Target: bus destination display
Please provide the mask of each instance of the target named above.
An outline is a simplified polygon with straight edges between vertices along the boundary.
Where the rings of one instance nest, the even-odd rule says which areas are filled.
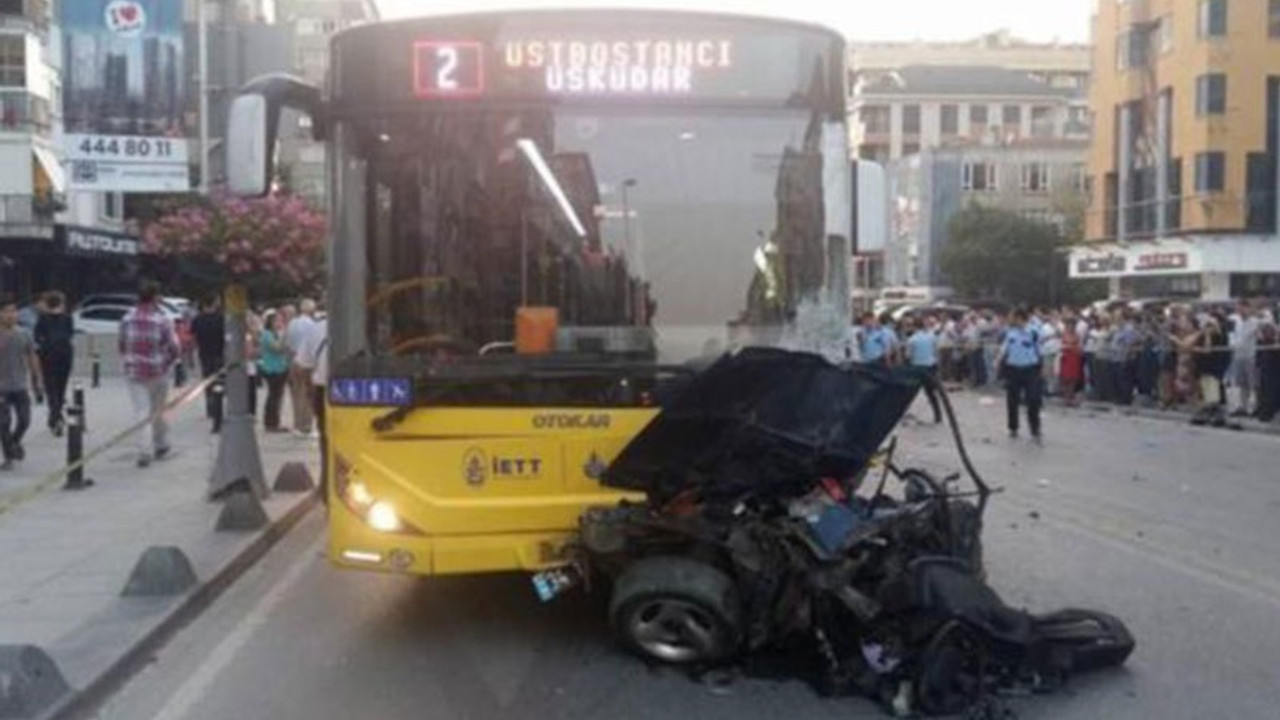
[[[695,96],[722,85],[724,75],[735,68],[735,41],[725,38],[705,37],[688,39],[663,39],[653,38],[618,40],[512,39],[487,47],[479,41],[422,39],[414,43],[414,71],[415,95],[424,98],[472,97],[484,94],[489,89],[506,94],[623,96]],[[493,68],[495,77],[485,78],[486,66]]]

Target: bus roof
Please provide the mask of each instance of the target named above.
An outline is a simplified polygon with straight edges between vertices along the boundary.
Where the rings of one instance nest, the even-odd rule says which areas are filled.
[[[467,12],[450,12],[435,14],[428,14],[392,20],[380,20],[347,28],[333,35],[335,42],[346,36],[373,33],[392,28],[404,28],[414,26],[429,26],[435,23],[490,18],[540,18],[559,16],[577,16],[588,17],[628,15],[634,17],[698,18],[705,20],[719,20],[747,25],[774,26],[804,32],[825,33],[835,40],[842,42],[848,41],[841,33],[831,27],[820,24],[792,19],[730,12],[716,12],[701,10],[637,8],[618,7],[614,8],[515,8],[507,10],[490,9]]]

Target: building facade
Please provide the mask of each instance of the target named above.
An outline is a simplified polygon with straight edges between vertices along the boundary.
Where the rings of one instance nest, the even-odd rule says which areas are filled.
[[[1072,277],[1109,279],[1113,297],[1181,296],[1214,299],[1259,295],[1280,296],[1280,240],[1277,236],[1277,129],[1280,125],[1280,0],[1100,0],[1094,20],[1094,75],[1090,95],[1096,130],[1089,157],[1090,204],[1086,227],[1087,245],[1072,254]]]
[[[892,211],[890,236],[884,254],[883,288],[945,288],[945,282],[939,258],[948,238],[948,222],[955,213],[972,204],[1005,209],[1031,219],[1064,228],[1084,201],[1084,168],[1081,158],[1087,147],[1086,142],[1061,140],[1010,147],[976,145],[931,149],[891,162],[888,167]]]
[[[886,288],[933,288],[924,296],[946,293],[936,260],[950,215],[969,201],[1000,205],[1014,212],[1060,224],[1065,221],[1062,194],[1082,188],[1090,128],[1086,91],[1090,59],[1088,46],[1026,43],[999,31],[965,43],[855,43],[851,50],[851,141],[858,158],[886,164],[891,180],[891,226],[887,248],[860,247],[853,276],[859,279],[854,302],[865,307]]]
[[[136,271],[137,244],[126,230],[122,196],[117,193],[68,192],[62,161],[62,40],[50,0],[0,0],[0,168],[5,169],[0,175],[0,294],[25,303],[40,291],[62,289],[72,296],[128,282]]]

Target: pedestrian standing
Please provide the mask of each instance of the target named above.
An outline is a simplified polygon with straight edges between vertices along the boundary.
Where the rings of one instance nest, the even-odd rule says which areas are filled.
[[[881,325],[881,320],[873,313],[869,312],[863,315],[862,324],[859,336],[860,362],[867,364],[888,367],[891,363],[891,358],[894,351],[893,333]]]
[[[63,411],[69,378],[72,370],[74,354],[74,326],[72,318],[66,313],[65,297],[62,292],[52,291],[45,295],[43,303],[44,308],[35,326],[34,335],[45,385],[48,408],[48,427],[54,435],[60,437],[64,429]]]
[[[1077,404],[1076,395],[1083,383],[1083,369],[1084,361],[1083,344],[1077,330],[1077,325],[1073,318],[1068,317],[1063,324],[1063,333],[1061,341],[1060,371],[1058,377],[1059,387],[1065,403],[1071,407]]]
[[[122,319],[118,341],[130,398],[138,422],[148,421],[139,434],[137,464],[141,469],[149,466],[153,459],[163,459],[170,451],[168,440],[168,427],[164,412],[169,390],[169,371],[181,354],[173,322],[158,307],[159,287],[154,282],[145,281],[140,285],[138,305]]]
[[[221,310],[221,300],[214,294],[207,297],[201,302],[199,315],[192,321],[192,331],[195,341],[202,377],[208,379],[222,372],[225,362],[225,319]],[[223,416],[224,393],[225,383],[221,380],[216,380],[205,389],[206,409],[206,417],[211,421],[213,434],[220,432]]]
[[[1198,355],[1196,349],[1200,335],[1199,325],[1196,319],[1188,313],[1179,315],[1175,322],[1175,328],[1170,337],[1176,355],[1174,403],[1198,405],[1199,391],[1197,380]]]
[[[925,315],[920,327],[912,331],[906,343],[906,353],[909,364],[932,378],[933,382],[926,382],[924,386],[925,393],[932,410],[935,424],[941,424],[942,416],[935,383],[940,380],[938,359],[940,342],[936,329],[936,323],[932,317]]]
[[[1253,309],[1248,302],[1242,301],[1238,304],[1230,340],[1233,353],[1231,376],[1239,396],[1237,409],[1231,414],[1236,417],[1246,417],[1252,414],[1251,403],[1258,381],[1256,358],[1259,321]]]
[[[1102,357],[1106,343],[1107,333],[1107,317],[1099,313],[1095,313],[1090,326],[1085,337],[1084,345],[1085,359],[1085,369],[1087,377],[1087,391],[1090,397],[1097,399],[1103,399]]]
[[[1259,379],[1256,418],[1264,422],[1271,422],[1280,410],[1280,328],[1274,322],[1263,319],[1259,325],[1257,337],[1256,367]]]
[[[260,349],[259,368],[267,387],[267,395],[264,411],[264,427],[269,432],[276,433],[288,431],[281,424],[281,409],[288,378],[289,360],[283,339],[283,330],[280,313],[268,312],[264,318],[263,327],[258,343]]]
[[[315,349],[319,344],[315,319],[316,305],[313,300],[306,299],[301,302],[299,314],[285,328],[285,344],[290,352],[291,362],[289,384],[295,434],[305,437],[315,437],[313,426],[314,418],[311,385],[311,378],[314,368]]]
[[[1131,314],[1122,311],[1119,315],[1115,330],[1111,337],[1111,356],[1114,364],[1112,382],[1113,395],[1112,401],[1124,406],[1132,405],[1136,383],[1139,335]]]
[[[15,301],[6,299],[0,307],[0,445],[3,451],[3,462],[0,469],[7,470],[13,467],[14,462],[23,460],[25,456],[22,440],[30,424],[31,405],[32,399],[28,382],[38,402],[43,398],[43,383],[40,364],[32,334],[18,324],[19,309]]]
[[[318,320],[315,330],[315,348],[311,350],[312,370],[309,378],[312,407],[318,431],[320,459],[320,482],[319,493],[323,502],[328,503],[328,436],[326,426],[327,387],[329,374],[329,360],[327,328],[327,320]]]
[[[967,372],[969,382],[972,387],[979,388],[987,385],[987,370],[986,353],[984,345],[984,333],[986,326],[984,319],[976,313],[971,313],[967,319],[962,334],[966,351]]]
[[[1028,314],[1020,309],[1014,311],[1004,335],[997,358],[997,365],[1002,367],[1006,388],[1007,420],[1010,437],[1016,439],[1019,432],[1019,405],[1025,402],[1030,429],[1033,437],[1038,444],[1042,440],[1040,411],[1042,400],[1042,386],[1040,344],[1037,332],[1028,326]]]
[[[256,417],[258,402],[258,388],[261,381],[260,372],[260,358],[261,354],[260,341],[263,325],[261,317],[250,310],[246,315],[245,356],[247,383],[247,396],[248,408],[250,416]]]
[[[1046,313],[1038,329],[1041,344],[1042,370],[1046,394],[1053,396],[1058,394],[1059,390],[1058,377],[1060,369],[1059,365],[1062,348],[1061,326],[1056,312]]]
[[[192,329],[192,324],[196,316],[194,309],[188,305],[181,312],[180,316],[175,322],[175,329],[179,344],[180,356],[179,362],[175,364],[175,384],[179,387],[184,386],[190,376],[196,370],[196,344]]]

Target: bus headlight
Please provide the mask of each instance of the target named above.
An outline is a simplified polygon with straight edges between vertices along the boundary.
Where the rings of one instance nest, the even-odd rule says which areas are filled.
[[[334,474],[335,489],[344,506],[361,519],[372,529],[378,532],[420,536],[424,534],[419,528],[401,518],[393,503],[385,499],[379,499],[366,483],[357,476],[350,462],[339,455],[335,455]]]
[[[366,521],[372,529],[382,532],[397,532],[401,527],[401,521],[392,504],[387,501],[376,501],[370,507],[366,516]]]

